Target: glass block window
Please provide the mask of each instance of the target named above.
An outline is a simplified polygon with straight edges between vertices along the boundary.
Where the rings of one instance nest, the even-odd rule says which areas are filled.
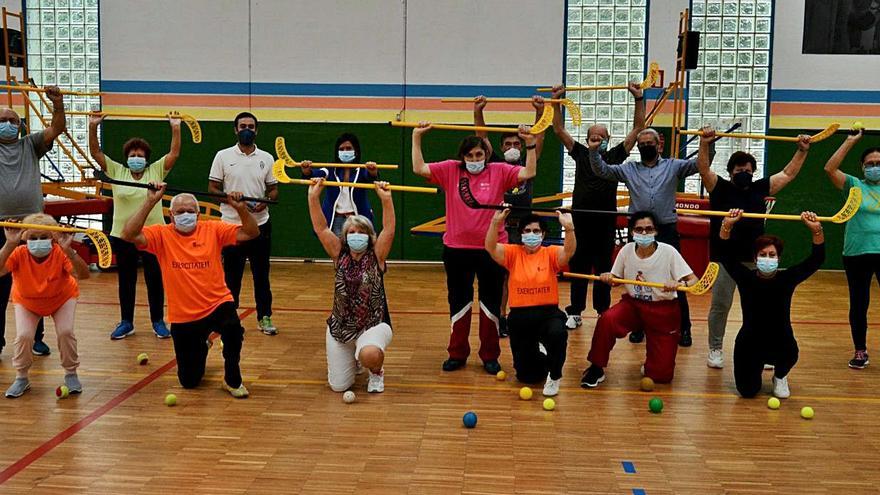
[[[37,86],[58,85],[61,89],[88,92],[99,92],[100,70],[98,16],[98,0],[25,0],[25,13],[28,75]],[[41,164],[43,174],[54,179],[59,177],[59,170],[66,181],[80,181],[82,176],[71,160],[56,144]],[[84,151],[88,149],[88,116],[67,116],[68,131]],[[86,111],[100,108],[100,97],[66,96],[64,98],[66,111]],[[51,120],[51,104],[46,105],[41,102],[39,93],[31,93],[31,98],[47,121]],[[43,128],[42,123],[32,110],[28,117],[28,124],[33,132]],[[86,166],[85,160],[73,147],[66,137],[62,136],[61,140],[81,165]]]
[[[568,0],[567,46],[565,83],[569,86],[624,85],[631,81],[640,81],[644,79],[646,44],[647,0]],[[586,144],[588,127],[597,123],[606,124],[611,135],[612,146],[624,138],[631,128],[634,105],[631,97],[626,90],[596,91],[569,92],[567,96],[582,107],[582,123],[577,129],[573,126],[569,115],[566,116],[566,125],[573,138]],[[575,171],[575,162],[565,154],[563,170],[563,191],[573,191]]]
[[[771,31],[774,4],[772,0],[691,0],[691,29],[701,32],[698,68],[689,72],[689,91],[687,120],[688,128],[697,128],[709,124],[723,131],[738,123],[742,125],[736,132],[763,134],[767,129]],[[716,143],[717,154],[712,165],[718,175],[727,177],[726,164],[730,155],[739,150],[748,152],[755,156],[758,166],[757,177],[763,177],[765,141],[723,138]],[[686,192],[700,192],[700,176],[692,176],[686,180]],[[688,155],[698,149],[698,140],[694,140],[687,148]]]

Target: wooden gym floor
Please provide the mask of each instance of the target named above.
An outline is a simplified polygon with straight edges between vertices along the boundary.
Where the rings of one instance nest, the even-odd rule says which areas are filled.
[[[47,336],[54,355],[37,359],[31,374],[32,390],[17,400],[0,399],[0,493],[228,494],[301,493],[529,493],[657,494],[774,493],[824,494],[877,493],[880,476],[880,362],[858,372],[845,367],[851,353],[844,274],[820,272],[798,290],[793,317],[802,357],[790,377],[793,396],[777,412],[766,408],[767,394],[751,400],[736,397],[730,361],[740,313],[736,304],[725,343],[727,367],[721,371],[706,368],[706,319],[709,297],[692,297],[694,347],[679,351],[675,382],[648,394],[637,390],[645,345],[618,341],[602,388],[586,391],[578,387],[595,318],[585,318],[583,328],[571,332],[564,380],[555,411],[543,411],[539,386],[532,401],[520,401],[514,379],[501,382],[481,371],[475,350],[467,369],[449,374],[441,372],[448,334],[444,276],[441,266],[393,265],[386,281],[396,336],[387,354],[385,394],[365,394],[365,376],[358,377],[356,404],[347,405],[325,385],[324,332],[331,296],[331,267],[326,264],[274,263],[273,280],[278,336],[268,337],[256,331],[249,280],[242,299],[247,331],[241,366],[252,397],[236,401],[219,388],[223,364],[216,345],[210,355],[206,382],[197,390],[185,391],[177,383],[171,342],[156,339],[148,325],[145,306],[137,307],[136,335],[119,342],[107,338],[118,319],[115,273],[102,273],[83,283],[77,325],[84,394],[57,401],[53,392],[63,379],[51,324]],[[9,346],[0,355],[0,388],[5,389],[14,377]],[[868,349],[879,349],[880,304],[873,305]],[[470,409],[479,415],[476,429],[464,429],[460,417]],[[652,395],[666,402],[662,414],[651,414],[646,405]],[[799,410],[807,404],[817,411],[813,421],[800,419]],[[508,343],[502,340],[502,364],[512,373]],[[170,391],[178,395],[177,407],[165,407],[163,397]],[[141,367],[134,361],[139,352],[149,352],[150,364]],[[7,319],[7,340],[15,339],[11,311]]]

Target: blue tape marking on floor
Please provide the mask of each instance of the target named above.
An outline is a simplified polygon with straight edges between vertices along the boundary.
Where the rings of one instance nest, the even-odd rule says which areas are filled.
[[[623,469],[625,473],[632,474],[636,473],[636,471],[635,467],[633,463],[629,461],[623,461],[622,463]]]
[[[632,494],[635,495],[646,495],[646,491],[643,489],[639,488],[636,488],[632,489]]]

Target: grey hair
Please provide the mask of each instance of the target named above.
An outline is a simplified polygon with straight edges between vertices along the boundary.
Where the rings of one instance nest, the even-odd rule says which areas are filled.
[[[610,132],[605,124],[594,124],[588,128],[588,134],[594,129],[602,129],[604,130],[606,135],[610,137]]]
[[[342,241],[347,244],[347,235],[349,231],[356,227],[363,229],[366,232],[370,239],[370,246],[375,245],[377,238],[376,233],[371,221],[367,217],[360,215],[350,215],[345,221],[342,227],[341,236]]]
[[[643,135],[648,134],[652,136],[655,142],[659,144],[660,140],[660,135],[655,129],[651,128],[648,128],[644,129],[638,133],[637,138],[642,136]]]
[[[181,193],[174,196],[171,200],[169,207],[172,211],[176,204],[185,199],[188,199],[195,203],[198,207],[198,201],[196,197],[192,194],[188,193]]]

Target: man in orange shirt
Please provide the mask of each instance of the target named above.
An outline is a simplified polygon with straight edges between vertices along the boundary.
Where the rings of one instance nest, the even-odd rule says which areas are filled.
[[[556,275],[563,270],[577,248],[571,214],[558,212],[558,218],[565,234],[564,246],[542,246],[547,229],[546,223],[541,217],[531,214],[520,220],[518,229],[522,239],[522,244],[498,244],[498,225],[504,222],[510,210],[506,209],[495,213],[485,239],[485,248],[494,261],[508,270],[508,292],[510,311],[508,322],[510,343],[517,379],[525,383],[536,383],[546,378],[543,395],[554,396],[558,394],[567,347],[566,315],[558,308],[558,285]]]
[[[170,206],[172,224],[143,226],[153,207],[161,201],[166,184],[150,184],[157,188],[149,191],[147,200],[138,212],[127,221],[122,233],[122,239],[156,256],[161,268],[163,282],[168,298],[168,315],[178,368],[179,383],[185,388],[195,388],[203,378],[209,348],[207,339],[213,330],[221,335],[225,365],[223,388],[236,398],[248,397],[248,392],[242,383],[239,361],[244,331],[237,313],[232,295],[225,283],[220,253],[224,247],[252,239],[260,235],[257,224],[238,192],[228,192],[227,204],[237,211],[241,219],[241,225],[210,221],[198,222],[199,204],[192,194],[179,194],[172,199]]]

